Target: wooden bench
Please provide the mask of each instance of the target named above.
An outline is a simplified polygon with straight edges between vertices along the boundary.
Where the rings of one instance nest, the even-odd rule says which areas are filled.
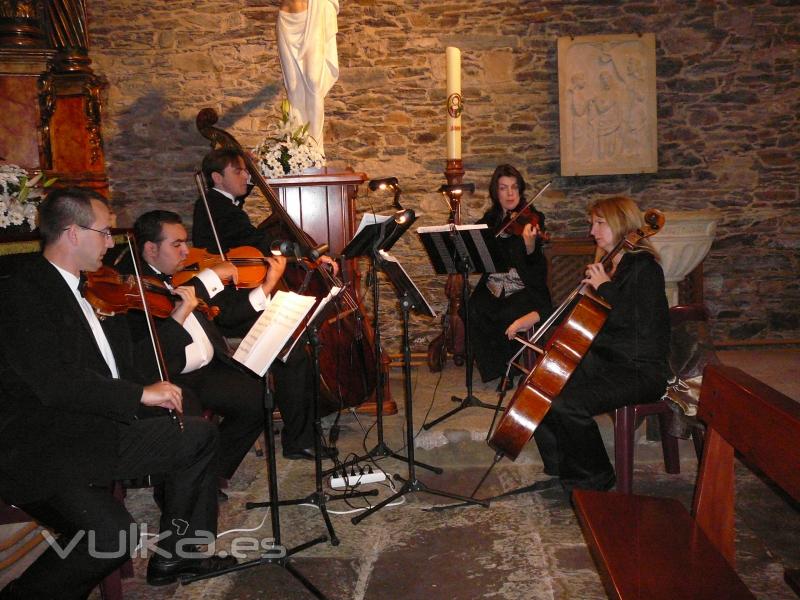
[[[706,599],[754,598],[734,570],[734,452],[738,453],[744,463],[759,470],[795,500],[800,500],[800,404],[738,369],[721,366],[708,366],[705,371],[697,417],[708,426],[691,515],[677,500],[636,495],[576,490],[573,495],[573,503],[587,542],[610,598],[669,599],[679,598]],[[786,582],[794,588],[793,572],[787,571]]]

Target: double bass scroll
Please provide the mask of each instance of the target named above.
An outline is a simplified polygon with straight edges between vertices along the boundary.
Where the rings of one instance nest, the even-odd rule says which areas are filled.
[[[377,382],[377,374],[375,366],[374,334],[369,323],[363,316],[364,312],[361,303],[349,282],[346,286],[324,268],[314,270],[310,286],[306,292],[319,296],[326,295],[333,285],[345,288],[335,316],[325,322],[319,331],[321,343],[320,361],[324,407],[329,412],[360,405],[374,393]],[[299,244],[303,255],[307,256],[319,246],[293,219],[281,203],[276,191],[263,176],[251,156],[232,135],[214,126],[218,120],[217,112],[210,108],[204,108],[198,114],[196,120],[197,128],[204,137],[210,140],[215,148],[233,148],[241,154],[252,181],[264,196],[272,212],[270,219],[280,227],[280,237]],[[306,278],[306,271],[290,263],[283,278],[289,289],[298,290]]]

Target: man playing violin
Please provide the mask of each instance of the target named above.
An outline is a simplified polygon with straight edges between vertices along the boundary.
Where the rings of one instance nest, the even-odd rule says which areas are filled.
[[[271,293],[282,276],[286,263],[285,257],[267,257],[269,265],[264,283],[248,292],[224,284],[237,281],[237,268],[229,262],[223,262],[202,271],[185,285],[173,288],[180,298],[170,318],[158,320],[158,331],[163,344],[166,361],[175,382],[193,391],[199,400],[199,408],[188,401],[187,411],[210,409],[221,416],[219,476],[230,478],[263,429],[263,382],[232,360],[220,327],[244,333],[266,307]],[[307,355],[299,344],[286,363],[277,360],[272,367],[277,403],[283,420],[282,439],[283,453],[286,458],[314,459],[312,453],[314,429],[311,406],[312,384]],[[156,209],[141,215],[133,227],[140,250],[144,271],[168,279],[182,268],[188,252],[186,230],[178,214]],[[219,307],[220,312],[213,322],[196,310],[198,298]],[[135,334],[146,335],[141,317],[131,312]]]
[[[243,208],[245,199],[250,191],[250,176],[243,157],[239,150],[231,148],[214,149],[203,158],[202,170],[208,189],[206,197],[208,204],[208,211],[201,197],[195,204],[193,218],[192,241],[195,247],[207,249],[214,252],[218,251],[213,229],[208,216],[209,210],[223,251],[239,246],[254,246],[267,255],[271,254],[270,246],[273,240],[262,230],[253,225]],[[338,271],[338,264],[329,257],[324,255],[318,258],[333,270],[334,276]]]
[[[159,585],[174,582],[180,573],[209,573],[236,564],[236,559],[198,556],[194,544],[213,543],[217,522],[216,477],[212,470],[218,443],[216,431],[208,422],[192,417],[183,418],[183,430],[166,414],[144,418],[145,407],[182,411],[182,388],[167,381],[143,385],[125,317],[110,317],[101,322],[81,294],[80,272],[96,270],[113,242],[110,231],[111,215],[105,198],[90,190],[70,189],[51,192],[40,208],[39,225],[43,242],[43,253],[20,259],[10,276],[0,280],[3,308],[0,324],[0,495],[60,535],[61,549],[75,544],[62,558],[52,545],[17,579],[0,592],[0,598],[85,598],[96,584],[127,560],[138,541],[138,531],[125,507],[113,498],[107,487],[112,480],[140,478],[151,473],[164,473],[167,492],[160,523],[162,537],[148,565],[148,583]]]

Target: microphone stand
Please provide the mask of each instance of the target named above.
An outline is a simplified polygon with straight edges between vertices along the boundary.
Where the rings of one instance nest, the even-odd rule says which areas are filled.
[[[378,490],[345,492],[344,494],[332,495],[325,492],[323,488],[322,447],[321,441],[323,437],[320,416],[319,405],[320,401],[319,384],[320,379],[319,356],[320,345],[317,324],[310,324],[307,329],[307,333],[312,352],[312,370],[314,382],[312,398],[314,426],[315,483],[315,491],[305,497],[279,501],[278,506],[289,506],[305,504],[311,504],[318,507],[321,513],[330,537],[331,545],[337,546],[340,542],[335,532],[327,510],[326,502],[337,500],[378,495]],[[271,506],[270,500],[266,502],[247,502],[244,507],[248,509]]]

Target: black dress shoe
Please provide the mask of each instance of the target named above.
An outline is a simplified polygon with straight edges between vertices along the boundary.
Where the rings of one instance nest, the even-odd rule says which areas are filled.
[[[314,449],[312,448],[305,448],[301,449],[283,449],[283,457],[289,460],[315,460]],[[338,456],[338,448],[323,446],[321,449],[321,455],[323,459],[327,458],[331,459]]]
[[[238,562],[236,558],[232,556],[221,557],[216,555],[197,558],[164,558],[159,555],[155,555],[149,560],[147,568],[147,584],[154,586],[167,585],[176,582],[180,575],[202,575],[214,573],[235,566]]]

